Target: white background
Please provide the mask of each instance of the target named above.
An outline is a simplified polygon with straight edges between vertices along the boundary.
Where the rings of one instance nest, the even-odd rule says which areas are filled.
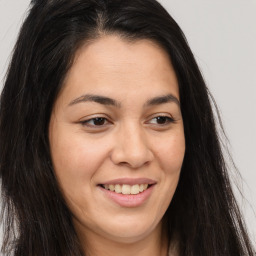
[[[195,0],[191,1],[179,0],[160,0],[160,1],[181,27],[185,34],[202,71],[208,86],[213,94],[221,112],[223,123],[230,142],[229,146],[235,162],[243,178],[243,189],[246,200],[239,200],[247,222],[252,239],[256,244],[256,217],[253,211],[256,211],[256,103],[256,0]],[[30,1],[28,0],[0,0],[0,89],[1,89],[13,46]]]

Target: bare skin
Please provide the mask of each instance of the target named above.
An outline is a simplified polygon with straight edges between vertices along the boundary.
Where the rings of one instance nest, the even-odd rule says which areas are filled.
[[[66,78],[64,86],[54,106],[49,127],[49,138],[53,162],[57,178],[73,217],[75,228],[87,254],[93,256],[116,256],[122,255],[145,256],[167,256],[168,242],[165,233],[162,228],[162,219],[171,201],[178,183],[185,150],[185,143],[183,123],[179,102],[179,91],[176,76],[170,60],[165,51],[153,42],[148,40],[141,40],[134,42],[127,42],[117,36],[109,35],[96,40],[88,45],[84,45],[77,53],[75,60]],[[108,188],[109,184],[114,188],[114,192]],[[150,183],[144,188],[141,183]],[[124,186],[128,187],[128,192],[124,190]],[[122,192],[118,191],[120,184]],[[138,187],[144,190],[138,192]]]

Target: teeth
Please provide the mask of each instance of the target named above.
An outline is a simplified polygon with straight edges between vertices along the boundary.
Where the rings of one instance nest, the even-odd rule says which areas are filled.
[[[129,195],[127,194],[131,194],[131,186],[129,185],[123,185],[122,188],[122,194]]]
[[[145,191],[148,187],[148,184],[144,184],[143,187],[144,185],[144,189]]]
[[[141,193],[144,189],[144,185],[146,184],[140,184],[139,186],[139,190]]]
[[[109,189],[109,185],[104,185],[104,188],[108,190]]]
[[[109,185],[109,190],[111,191],[115,191],[115,186],[113,185]]]
[[[139,185],[133,185],[131,188],[131,194],[138,194],[140,192],[139,189]]]
[[[148,188],[149,185],[147,184],[136,184],[131,186],[131,185],[126,184],[120,185],[121,184],[113,185],[115,184],[112,184],[108,185],[103,185],[103,187],[107,190],[109,190],[116,193],[121,193],[125,195],[131,195],[129,194],[135,195],[140,193],[144,191]]]
[[[115,192],[118,193],[122,193],[122,186],[118,184],[119,185],[115,185]]]

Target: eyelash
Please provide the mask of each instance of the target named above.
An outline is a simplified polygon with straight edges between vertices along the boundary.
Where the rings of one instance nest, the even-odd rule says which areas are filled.
[[[159,123],[161,124],[155,124],[158,125],[162,126],[167,125],[171,123],[174,123],[175,121],[172,117],[163,115],[158,115],[160,116],[157,116],[149,120],[152,120],[157,119],[155,120],[159,119],[158,120],[164,119],[168,122],[166,124],[166,122],[163,124]]]
[[[96,128],[101,128],[106,125],[106,121],[107,123],[111,123],[107,118],[103,117],[97,117],[93,118],[79,122],[84,126]],[[161,124],[156,123],[152,124],[155,125],[166,126],[171,123],[175,123],[175,121],[172,117],[163,115],[159,115],[159,116],[154,117],[150,119],[150,121],[155,119],[156,121],[159,120],[163,119],[166,121],[163,123],[159,123]],[[93,124],[88,124],[91,122],[97,122],[97,121],[101,123],[103,122],[103,124],[96,125],[95,123]],[[146,122],[149,123],[150,125],[150,122]]]
[[[103,121],[104,123],[104,126],[106,121],[107,121],[109,122],[107,118],[103,117],[97,117],[93,118],[79,122],[84,126],[95,127],[100,126],[98,127],[103,126],[103,125],[95,125],[89,124],[89,122],[94,121]]]

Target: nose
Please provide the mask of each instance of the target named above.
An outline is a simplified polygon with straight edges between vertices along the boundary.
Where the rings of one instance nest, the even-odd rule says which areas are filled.
[[[141,167],[150,163],[153,159],[153,153],[149,145],[146,134],[141,127],[131,124],[119,129],[118,134],[115,140],[115,145],[112,151],[111,155],[111,159],[114,164],[119,165],[125,165],[131,167],[129,168],[137,169]]]

